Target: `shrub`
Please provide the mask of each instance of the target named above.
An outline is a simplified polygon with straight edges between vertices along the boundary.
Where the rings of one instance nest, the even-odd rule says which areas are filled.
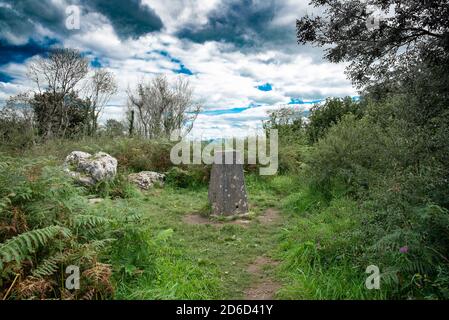
[[[350,96],[343,99],[337,98],[327,99],[324,104],[315,105],[310,111],[309,120],[306,130],[307,135],[311,143],[317,142],[321,138],[325,136],[330,127],[334,126],[336,124],[346,115],[351,114],[359,118],[362,114],[362,109],[361,105],[358,101],[354,101]]]
[[[389,288],[389,297],[404,298],[416,297],[425,298],[446,298],[447,290],[442,290],[442,284],[447,282],[444,272],[449,266],[447,258],[449,237],[447,231],[449,227],[447,200],[449,193],[447,164],[441,160],[446,148],[441,139],[438,148],[431,147],[441,136],[422,141],[428,135],[423,133],[424,127],[415,126],[404,118],[402,99],[395,99],[382,106],[375,104],[368,106],[367,114],[361,120],[351,115],[346,116],[336,125],[329,129],[328,134],[316,144],[307,162],[309,176],[314,186],[329,199],[335,198],[335,194],[342,194],[339,190],[343,191],[361,201],[363,209],[363,222],[353,232],[366,235],[364,243],[365,251],[355,260],[364,264],[376,264],[384,272],[382,280],[385,286]],[[305,202],[300,201],[289,201],[303,206]]]
[[[128,175],[127,171],[119,170],[116,177],[111,181],[104,181],[100,182],[93,186],[89,188],[90,192],[99,196],[103,198],[109,197],[113,199],[118,198],[125,198],[123,199],[132,198],[137,198],[141,196],[141,193],[137,186],[130,182],[127,177]]]
[[[384,129],[372,123],[366,118],[358,120],[353,116],[346,116],[340,123],[330,129],[328,135],[317,143],[307,160],[309,174],[312,178],[312,182],[325,192],[329,194],[334,186],[340,183],[344,183],[351,193],[359,193],[365,191],[378,180],[383,178],[378,173],[394,169],[408,148],[408,144],[397,145],[397,126]]]
[[[204,186],[209,182],[210,169],[208,166],[198,165],[191,165],[184,168],[178,167],[173,167],[167,172],[166,181],[167,184],[180,188],[194,188]]]

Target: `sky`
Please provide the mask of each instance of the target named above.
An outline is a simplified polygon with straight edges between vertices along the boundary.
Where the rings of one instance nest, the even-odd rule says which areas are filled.
[[[170,79],[180,76],[188,78],[194,89],[195,100],[202,105],[203,110],[195,122],[190,136],[201,138],[213,138],[249,135],[260,127],[269,110],[284,107],[307,110],[315,103],[329,97],[357,96],[356,91],[344,74],[345,64],[332,64],[322,59],[323,49],[296,44],[295,27],[296,19],[317,10],[308,5],[308,0],[54,0],[0,0],[0,107],[9,96],[34,89],[27,77],[27,66],[32,60],[56,47],[78,48],[90,62],[92,68],[106,68],[115,74],[118,84],[118,92],[110,101],[101,116],[101,121],[111,118],[123,119],[127,101],[127,89],[132,89],[141,80],[146,81],[159,74],[165,74]],[[80,9],[80,29],[70,29],[65,26],[73,11],[66,11],[71,4]]]

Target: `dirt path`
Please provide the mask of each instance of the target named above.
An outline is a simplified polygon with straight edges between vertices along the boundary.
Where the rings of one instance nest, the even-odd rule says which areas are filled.
[[[261,224],[266,225],[271,225],[279,223],[281,221],[282,217],[279,212],[279,211],[273,208],[268,208],[262,215],[258,216],[258,219]]]
[[[227,224],[239,225],[244,227],[248,227],[251,222],[251,220],[245,219],[239,219],[227,221],[215,221],[208,218],[209,217],[202,216],[198,214],[188,214],[183,217],[183,222],[187,224],[194,225],[202,225],[202,224],[215,226],[218,227],[223,226]]]
[[[245,290],[244,295],[245,300],[270,300],[274,299],[275,293],[281,288],[281,284],[271,279],[267,271],[272,269],[277,266],[278,262],[263,256],[261,256],[256,258],[252,264],[248,266],[247,271],[249,273],[253,276],[254,280],[251,286]]]
[[[276,293],[281,287],[280,283],[272,279],[270,273],[279,263],[266,256],[259,256],[247,267],[247,272],[251,274],[253,278],[253,283],[244,292],[244,296],[246,300],[270,300],[274,299]],[[258,221],[263,225],[275,226],[282,220],[280,213],[276,209],[268,208],[262,215],[258,216]]]
[[[250,225],[252,221],[248,219],[241,218],[233,220],[225,221],[218,221],[212,220],[208,217],[193,213],[185,215],[182,219],[184,223],[191,225],[201,225],[206,224],[204,225],[222,226],[228,224],[238,225],[246,227]],[[278,223],[282,218],[277,210],[272,208],[269,208],[261,215],[256,218],[263,225],[272,225]]]

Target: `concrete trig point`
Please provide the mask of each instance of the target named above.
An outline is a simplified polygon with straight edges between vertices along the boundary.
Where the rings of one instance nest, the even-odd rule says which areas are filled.
[[[212,166],[209,188],[209,199],[212,209],[212,214],[227,216],[246,214],[248,211],[248,207],[247,196],[244,178],[243,167],[243,160],[238,152],[234,150],[227,151],[219,151],[214,154],[214,163]]]

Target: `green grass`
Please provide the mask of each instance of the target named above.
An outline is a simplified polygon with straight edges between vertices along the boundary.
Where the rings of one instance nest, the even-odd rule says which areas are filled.
[[[280,259],[284,262],[280,271],[286,285],[282,289],[277,296],[281,299],[383,299],[387,298],[385,290],[369,290],[364,286],[367,275],[365,271],[367,266],[360,265],[357,258],[360,254],[360,240],[354,231],[360,222],[360,210],[355,201],[345,198],[337,198],[328,203],[318,194],[306,188],[288,196],[283,201],[284,211],[292,213],[289,225],[284,229],[279,254]]]
[[[269,208],[282,209],[282,221],[274,225],[264,225],[254,218],[247,228],[239,225],[225,224],[218,226],[201,224],[191,225],[183,222],[183,215],[202,212],[207,205],[207,188],[178,189],[167,186],[162,189],[155,189],[138,198],[114,200],[144,215],[146,223],[144,229],[150,243],[162,233],[170,234],[163,242],[159,242],[152,251],[150,271],[132,279],[117,281],[116,299],[239,299],[244,297],[244,292],[257,278],[245,270],[258,256],[268,256],[281,262],[278,267],[269,267],[267,271],[271,278],[282,285],[275,298],[282,299],[385,299],[385,292],[367,290],[364,285],[366,277],[363,266],[351,264],[353,251],[351,247],[354,240],[349,234],[356,224],[357,205],[352,201],[344,198],[335,200],[328,205],[316,204],[320,197],[305,190],[300,190],[295,179],[288,177],[266,178],[250,175],[246,177],[251,210],[256,217]],[[315,209],[306,211],[291,205],[302,201]],[[293,189],[296,193],[288,195]]]
[[[183,223],[183,215],[200,212],[207,205],[207,188],[202,188],[195,190],[175,189],[168,186],[163,189],[156,189],[149,192],[142,198],[116,201],[126,201],[128,207],[133,208],[143,214],[149,224],[145,226],[149,239],[156,237],[161,231],[170,229],[174,231],[164,243],[158,245],[158,252],[154,254],[155,272],[148,273],[148,276],[140,277],[131,283],[118,282],[117,298],[142,299],[230,299],[243,298],[244,289],[252,283],[252,275],[246,271],[247,266],[260,255],[274,255],[277,245],[278,233],[280,226],[275,227],[262,225],[254,218],[248,227],[224,223],[219,226],[202,224],[192,225]],[[253,206],[255,214],[260,214],[267,208],[274,204],[273,195],[266,191],[253,192],[253,188],[249,187],[251,203],[257,202],[257,206]],[[259,201],[265,198],[265,202]]]
[[[136,214],[141,217],[137,225],[130,225],[112,238],[119,238],[101,258],[113,266],[114,299],[243,299],[245,290],[260,280],[257,275],[248,273],[247,268],[255,259],[264,255],[280,262],[278,266],[265,266],[263,272],[272,280],[280,284],[281,288],[275,297],[281,299],[381,299],[387,296],[383,290],[368,291],[364,286],[366,266],[357,263],[360,254],[359,241],[353,231],[357,229],[361,213],[357,203],[340,195],[330,200],[308,187],[306,182],[295,176],[264,177],[253,174],[245,174],[250,206],[250,223],[243,225],[217,220],[212,224],[187,224],[182,220],[186,215],[193,214],[205,216],[208,206],[207,187],[195,184],[185,188],[177,188],[170,184],[142,193],[126,181],[126,173],[132,169],[125,166],[119,169],[119,177],[113,182],[90,189],[91,197],[104,196],[106,200],[94,205],[94,213],[107,217],[114,215],[132,216]],[[280,210],[281,220],[273,224],[263,224],[257,218],[270,208]],[[63,156],[49,149],[49,154],[56,154],[50,162],[53,166],[59,164]],[[74,143],[60,146],[64,150],[76,149]],[[95,144],[83,149],[93,152],[98,149]],[[43,150],[34,149],[32,153],[36,156]]]

